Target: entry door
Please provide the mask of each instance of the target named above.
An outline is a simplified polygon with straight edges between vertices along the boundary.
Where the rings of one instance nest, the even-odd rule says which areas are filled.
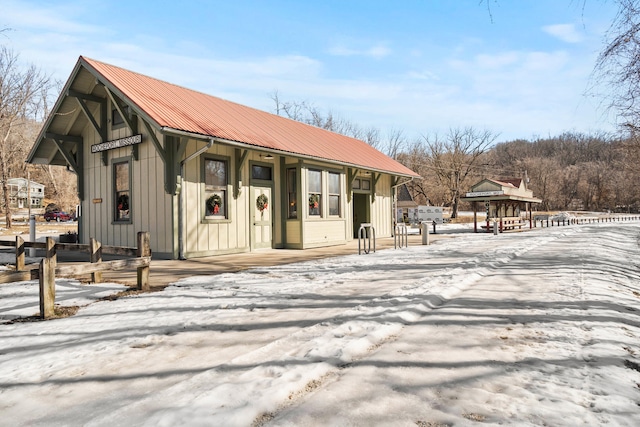
[[[272,248],[272,212],[273,200],[271,187],[252,186],[252,192],[250,213],[252,211],[252,228],[251,243],[252,249]]]
[[[361,224],[370,222],[369,215],[369,194],[363,194],[353,193],[353,232],[354,238],[358,238],[358,234]]]

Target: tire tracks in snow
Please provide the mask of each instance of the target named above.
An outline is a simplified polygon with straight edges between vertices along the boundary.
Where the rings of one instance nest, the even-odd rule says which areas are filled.
[[[151,394],[136,402],[125,406],[118,411],[95,418],[87,425],[99,425],[124,423],[142,425],[183,425],[194,419],[207,419],[209,424],[259,425],[273,418],[278,412],[305,398],[324,385],[339,378],[340,372],[348,368],[353,362],[367,358],[387,342],[392,342],[405,326],[416,322],[450,298],[457,295],[514,258],[554,240],[572,233],[578,229],[570,229],[562,232],[512,235],[490,241],[488,250],[487,239],[477,240],[478,248],[469,249],[469,242],[451,242],[439,249],[437,245],[421,251],[435,259],[446,258],[450,250],[466,250],[472,252],[454,265],[441,270],[427,272],[427,276],[415,283],[402,285],[384,294],[345,310],[331,320],[314,324],[282,336],[266,345],[236,357],[225,363]],[[348,276],[345,281],[358,279]]]
[[[465,280],[459,281],[461,267],[449,269],[443,273],[430,278],[419,285],[392,292],[381,298],[395,298],[411,296],[421,301],[404,301],[400,304],[394,306],[396,310],[405,312],[413,310],[414,315],[410,318],[404,317],[403,328],[408,325],[419,321],[432,310],[446,304],[447,300],[459,294],[486,276],[490,274],[491,270],[497,269],[508,263],[513,259],[562,237],[572,234],[577,230],[570,230],[553,235],[538,236],[531,242],[519,242],[514,246],[498,247],[482,254],[460,262],[473,268],[464,270]],[[252,426],[260,426],[264,425],[277,416],[277,413],[295,405],[296,401],[304,399],[321,387],[339,379],[342,370],[349,368],[353,362],[359,361],[376,352],[382,345],[395,340],[401,331],[399,331],[357,358],[352,359],[352,363],[344,365],[337,365],[339,369],[309,382],[304,390],[299,390],[290,396],[288,401],[283,402],[277,411],[261,414],[253,422]],[[430,295],[434,290],[440,290],[439,295]]]

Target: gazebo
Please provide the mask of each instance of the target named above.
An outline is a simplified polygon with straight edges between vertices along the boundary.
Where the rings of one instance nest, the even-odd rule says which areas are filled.
[[[533,191],[526,189],[526,182],[520,178],[507,178],[505,179],[485,179],[474,185],[461,201],[471,202],[474,215],[474,232],[478,232],[477,218],[478,208],[483,209],[486,214],[486,225],[481,227],[490,232],[493,227],[492,222],[497,222],[500,232],[511,229],[521,228],[528,223],[531,229],[533,225],[531,208],[534,203],[541,203],[541,199],[533,197]],[[526,212],[526,217],[522,217],[521,212]]]

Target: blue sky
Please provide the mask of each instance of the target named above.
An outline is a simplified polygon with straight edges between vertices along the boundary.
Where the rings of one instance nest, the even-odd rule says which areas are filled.
[[[121,1],[117,0],[29,1],[0,0],[0,28],[9,27],[1,42],[18,52],[23,63],[33,63],[59,80],[66,80],[80,55],[96,59],[246,105],[273,112],[272,94],[277,90],[282,100],[308,101],[324,111],[329,110],[364,127],[375,126],[383,132],[402,130],[408,139],[467,126],[500,134],[498,141],[556,135],[565,131],[590,132],[614,130],[614,124],[598,98],[586,97],[592,68],[616,9],[610,1],[586,0],[490,0],[490,13],[480,0],[312,1],[295,0],[261,1]]]

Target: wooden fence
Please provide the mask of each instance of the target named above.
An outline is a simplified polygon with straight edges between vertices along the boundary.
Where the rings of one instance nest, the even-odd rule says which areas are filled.
[[[640,219],[640,216],[632,215],[621,215],[619,216],[593,217],[584,217],[582,218],[578,217],[558,219],[552,219],[548,218],[542,219],[533,219],[533,225],[535,227],[546,227],[575,225],[591,224],[595,223],[618,222],[635,221]]]
[[[15,246],[16,262],[14,271],[0,273],[0,283],[38,279],[40,287],[40,316],[46,319],[54,316],[55,287],[55,276],[75,276],[83,274],[91,274],[91,281],[97,283],[102,282],[102,272],[133,268],[137,268],[137,287],[141,290],[149,290],[149,268],[151,260],[149,232],[137,232],[137,247],[103,246],[92,237],[89,244],[56,243],[53,238],[47,237],[46,242],[26,242],[18,235],[15,241],[5,240],[0,240],[0,246]],[[89,256],[89,263],[64,265],[57,265],[57,252],[60,250],[88,252]],[[39,264],[25,265],[25,248],[45,249],[45,255]],[[102,254],[133,257],[133,258],[110,261],[102,261]]]

